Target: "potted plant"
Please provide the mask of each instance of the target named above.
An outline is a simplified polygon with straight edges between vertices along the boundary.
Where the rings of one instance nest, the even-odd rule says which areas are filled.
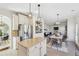
[[[0,36],[2,36],[2,30],[0,30]]]

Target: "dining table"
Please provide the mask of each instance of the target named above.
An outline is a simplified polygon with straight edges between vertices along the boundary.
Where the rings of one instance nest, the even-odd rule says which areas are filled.
[[[51,42],[52,44],[52,41],[56,41],[57,43],[62,45],[62,41],[63,35],[55,36],[57,35],[52,35],[50,36]]]

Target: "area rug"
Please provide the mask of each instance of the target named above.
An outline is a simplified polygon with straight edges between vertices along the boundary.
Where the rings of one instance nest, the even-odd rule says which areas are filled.
[[[68,52],[68,50],[64,41],[62,44],[62,46],[54,45],[53,44],[52,48],[62,52]]]

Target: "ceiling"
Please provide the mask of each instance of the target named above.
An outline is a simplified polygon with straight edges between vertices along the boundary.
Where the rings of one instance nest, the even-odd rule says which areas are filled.
[[[74,14],[79,12],[79,4],[77,3],[41,3],[40,6],[40,13],[42,18],[44,19],[45,23],[50,24],[51,24],[57,21],[57,20],[61,21],[65,21],[67,17],[71,16],[73,14],[74,12]],[[27,3],[0,3],[0,10],[2,8],[7,9],[13,11],[20,12],[24,13],[29,12],[29,4]],[[33,14],[33,15],[37,15],[38,14],[38,10],[37,5],[39,4],[33,3],[31,5],[31,10]],[[57,12],[59,15],[59,19],[57,19]]]

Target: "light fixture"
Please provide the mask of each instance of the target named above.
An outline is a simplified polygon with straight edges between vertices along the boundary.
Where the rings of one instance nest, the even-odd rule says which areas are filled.
[[[57,14],[57,19],[56,24],[59,25],[60,24],[59,19],[59,14]]]
[[[29,3],[29,12],[28,17],[31,18],[32,18],[31,6],[31,3]]]
[[[60,24],[60,22],[56,22],[56,24]]]
[[[40,4],[38,4],[38,17],[37,17],[39,21],[41,19],[40,14]]]
[[[72,16],[76,16],[76,12],[77,14],[76,10],[71,10],[72,14]]]

